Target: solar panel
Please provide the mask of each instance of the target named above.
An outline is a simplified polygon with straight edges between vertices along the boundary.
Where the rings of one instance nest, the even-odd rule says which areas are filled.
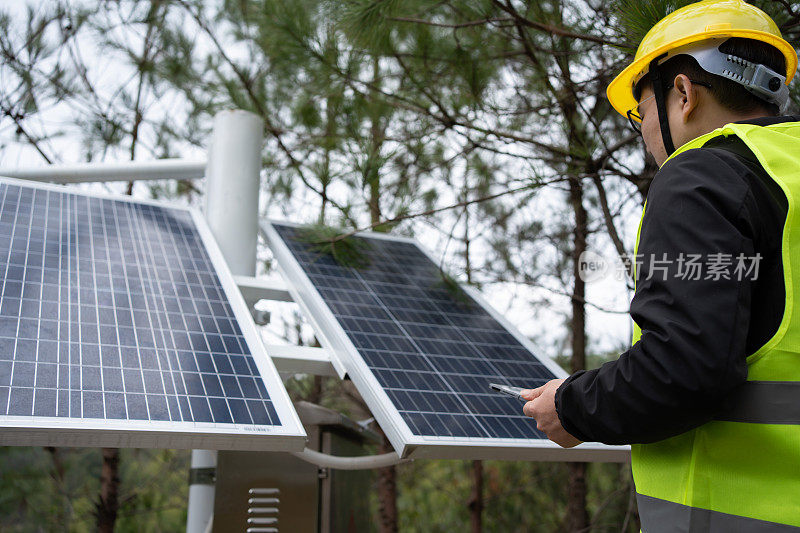
[[[368,261],[356,267],[342,265],[303,236],[302,228],[289,223],[264,223],[264,230],[282,273],[297,292],[296,298],[309,316],[325,347],[333,352],[367,402],[397,451],[408,457],[624,460],[628,449],[587,443],[574,450],[562,450],[537,430],[535,422],[521,413],[521,401],[497,393],[489,389],[489,382],[532,388],[567,374],[550,359],[536,356],[529,341],[470,289],[453,284],[420,246],[410,239],[363,233],[354,238]]]
[[[41,445],[238,449],[303,449],[305,434],[272,363],[266,356],[245,304],[204,220],[194,210],[129,199],[92,196],[50,186],[0,178],[0,445]]]

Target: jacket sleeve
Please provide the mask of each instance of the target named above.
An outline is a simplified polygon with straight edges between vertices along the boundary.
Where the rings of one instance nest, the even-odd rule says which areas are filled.
[[[642,330],[641,339],[614,361],[594,370],[577,372],[569,377],[556,392],[556,407],[563,427],[580,440],[616,444],[652,442],[677,435],[711,420],[725,406],[725,397],[747,378],[745,345],[749,321],[752,280],[735,269],[740,254],[747,259],[754,256],[755,225],[749,219],[754,199],[735,157],[715,149],[694,149],[671,160],[659,171],[651,186],[640,234],[637,262],[641,264],[629,313]],[[687,266],[691,254],[700,254],[700,277]],[[717,273],[728,258],[727,278]]]

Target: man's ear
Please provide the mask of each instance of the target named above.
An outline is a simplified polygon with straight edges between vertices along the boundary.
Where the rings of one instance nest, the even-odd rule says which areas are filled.
[[[699,93],[695,84],[693,84],[689,77],[683,74],[678,74],[674,80],[674,87],[678,95],[680,114],[683,123],[687,123],[693,111],[697,108],[698,104]]]

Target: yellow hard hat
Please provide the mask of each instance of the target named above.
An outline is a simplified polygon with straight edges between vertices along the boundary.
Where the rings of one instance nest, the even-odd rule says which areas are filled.
[[[686,6],[675,11],[659,21],[644,37],[637,50],[633,62],[620,73],[608,86],[607,93],[610,102],[617,112],[623,115],[638,104],[634,96],[634,86],[647,71],[651,61],[672,50],[705,40],[736,37],[747,38],[770,44],[782,52],[786,60],[786,86],[790,82],[796,71],[798,60],[796,51],[782,36],[775,22],[764,12],[758,8],[740,0],[704,0]]]

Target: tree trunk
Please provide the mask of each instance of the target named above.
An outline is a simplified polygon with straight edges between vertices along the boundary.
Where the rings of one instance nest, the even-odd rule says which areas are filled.
[[[120,450],[113,448],[102,448],[103,461],[101,477],[101,488],[100,499],[96,506],[97,532],[108,533],[113,532],[118,512],[119,472]],[[134,118],[131,135],[130,160],[135,161],[140,129],[144,119],[142,108],[142,95],[148,79],[147,72],[140,68],[136,96],[133,103],[134,113]],[[141,55],[138,59],[143,64],[152,58],[156,27],[155,22],[161,8],[160,2],[153,2],[148,13],[148,24]],[[134,181],[129,181],[126,188],[126,194],[132,197]]]
[[[101,476],[101,488],[100,499],[96,506],[97,529],[98,533],[112,533],[114,530],[118,509],[118,499],[119,477],[118,473],[119,461],[119,449],[113,448],[102,448],[103,462]]]
[[[587,492],[586,477],[586,471],[587,463],[572,462],[568,464],[569,471],[567,511],[566,526],[565,530],[571,533],[585,532],[589,530],[590,521],[586,507],[586,496]]]
[[[580,256],[586,251],[587,231],[587,214],[583,201],[583,194],[582,183],[579,178],[572,178],[570,182],[569,190],[570,202],[575,215],[575,227],[573,233],[574,244],[572,261],[573,267],[572,325],[572,346],[571,369],[573,373],[586,367],[585,283],[580,275]],[[586,496],[587,492],[586,479],[586,463],[569,463],[568,499],[567,514],[567,531],[572,532],[587,531],[589,527],[589,518],[586,506]]]
[[[381,123],[380,111],[377,107],[371,109],[370,126],[370,145],[366,167],[364,171],[365,180],[369,187],[369,206],[371,224],[378,224],[382,219],[382,215],[380,203],[381,193],[380,166],[381,168],[381,150],[384,140],[384,128]],[[380,83],[380,71],[379,58],[375,57],[373,60],[373,82],[377,87]],[[377,103],[373,103],[372,106],[377,106]]]
[[[645,200],[651,183],[658,169],[658,167],[652,157],[646,154],[644,158],[645,162],[642,171],[639,176],[639,180],[636,185],[640,194],[640,199],[643,204]]]
[[[477,460],[472,462],[473,488],[468,506],[470,510],[471,520],[471,529],[472,533],[481,533],[482,529],[483,493],[483,470],[482,461]]]
[[[384,130],[380,121],[380,115],[377,109],[373,109],[370,118],[370,153],[364,175],[369,186],[369,196],[368,201],[371,225],[377,225],[381,220],[382,215],[380,205],[381,190],[380,173],[380,152],[384,139]],[[398,529],[397,490],[397,474],[396,467],[392,466],[378,470],[379,524],[381,533],[396,533]],[[380,83],[380,67],[378,58],[373,58],[373,82],[377,87]],[[382,440],[380,448],[380,453],[389,453],[395,450],[381,430]],[[376,228],[376,231],[386,231],[386,228]]]
[[[482,461],[477,460],[472,462],[472,469],[473,487],[468,506],[471,518],[471,529],[472,533],[481,533],[482,529],[482,513],[484,504],[483,499],[483,468]],[[470,233],[470,215],[469,208],[465,206],[464,213],[464,247],[465,271],[468,284],[472,284],[472,266],[470,252],[470,246],[471,242]],[[469,194],[465,191],[464,201],[469,201]],[[465,171],[465,181],[468,175]]]
[[[378,470],[379,524],[379,529],[380,533],[397,533],[398,529],[398,517],[396,497],[396,468],[393,466]],[[387,453],[394,451],[392,445],[382,433],[382,442],[380,448],[380,454]]]
[[[61,458],[61,453],[58,447],[45,447],[44,449],[50,454],[53,465],[53,470],[51,475],[55,483],[57,493],[59,497],[59,500],[55,517],[56,523],[63,527],[67,527],[71,519],[71,510],[70,495],[67,493],[65,481],[66,473],[65,467]]]

